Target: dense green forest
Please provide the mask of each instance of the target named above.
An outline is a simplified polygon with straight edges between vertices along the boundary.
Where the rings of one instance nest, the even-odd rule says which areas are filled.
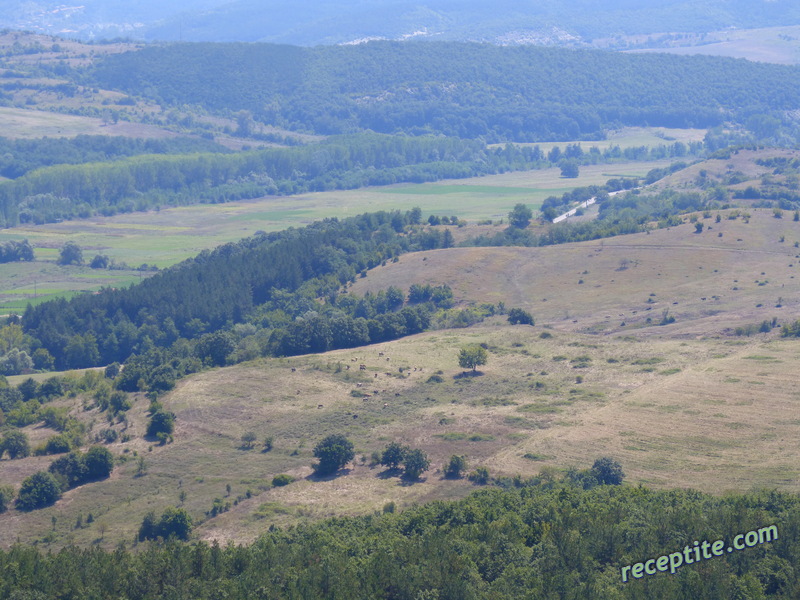
[[[800,587],[796,566],[800,561],[800,499],[794,495],[766,492],[716,498],[691,491],[653,491],[639,487],[603,485],[587,490],[542,475],[532,481],[516,481],[520,488],[482,490],[459,502],[433,502],[398,513],[333,519],[315,524],[272,530],[250,546],[167,543],[150,543],[137,551],[67,548],[51,554],[20,545],[0,552],[0,598],[191,599],[275,599],[358,598],[468,600],[503,598],[690,600],[798,598]],[[674,574],[662,572],[623,582],[622,567],[691,548],[693,544],[723,540],[730,546],[737,535],[773,526],[778,536],[775,540],[679,567]]]
[[[434,133],[465,138],[483,137],[488,141],[520,141],[598,139],[606,128],[627,125],[708,128],[732,119],[744,122],[750,115],[794,110],[800,103],[800,72],[798,68],[703,56],[641,55],[534,47],[505,47],[457,43],[405,43],[376,42],[354,46],[298,47],[260,44],[181,44],[153,47],[101,59],[84,82],[154,99],[165,104],[198,104],[215,111],[248,109],[260,121],[294,130],[330,134],[368,129],[385,133]]]

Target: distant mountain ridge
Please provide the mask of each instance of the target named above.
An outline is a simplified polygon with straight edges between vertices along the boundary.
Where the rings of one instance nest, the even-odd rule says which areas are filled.
[[[703,33],[729,28],[754,28],[800,24],[800,4],[790,0],[573,0],[539,0],[535,3],[507,0],[488,3],[477,0],[425,0],[417,3],[406,0],[296,0],[290,3],[271,0],[178,0],[168,3],[146,0],[127,2],[119,0],[85,0],[80,5],[66,6],[58,0],[6,0],[0,19],[0,27],[55,33],[86,39],[125,36],[148,40],[217,41],[261,41],[311,46],[323,44],[351,43],[371,39],[406,39],[410,37],[505,44],[532,43],[543,45],[586,45],[598,38],[667,32]]]

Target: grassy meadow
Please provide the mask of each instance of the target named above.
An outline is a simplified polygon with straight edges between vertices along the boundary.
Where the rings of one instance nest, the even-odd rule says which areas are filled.
[[[626,127],[620,129],[607,132],[606,139],[600,140],[574,142],[544,142],[516,144],[522,146],[538,146],[543,152],[548,153],[554,146],[558,146],[562,149],[569,144],[580,144],[584,152],[588,152],[593,146],[602,151],[617,146],[623,149],[645,146],[649,148],[672,144],[679,141],[685,144],[703,141],[707,131],[703,129],[654,128],[650,127]],[[495,144],[494,146],[502,146],[505,144]]]
[[[789,26],[747,29],[729,29],[700,36],[685,36],[684,40],[671,46],[644,50],[635,50],[635,52],[665,52],[683,55],[694,55],[699,54],[737,58],[742,58],[753,61],[792,65],[800,64],[800,26],[793,25]],[[636,36],[630,41],[641,43],[643,36]]]

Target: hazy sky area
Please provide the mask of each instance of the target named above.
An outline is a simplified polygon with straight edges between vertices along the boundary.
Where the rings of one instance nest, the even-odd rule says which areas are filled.
[[[424,0],[418,3],[405,0],[296,0],[292,2],[253,0],[175,0],[169,3],[155,0],[126,1],[92,0],[67,5],[59,0],[6,0],[0,18],[0,26],[89,39],[128,37],[147,40],[194,41],[260,41],[307,45],[351,43],[377,38],[465,40],[505,44],[529,44],[580,46],[603,45],[641,42],[620,37],[680,32],[699,34],[731,28],[748,29],[800,24],[800,4],[791,0],[597,0],[539,0],[535,1],[501,0],[490,3],[479,0]]]

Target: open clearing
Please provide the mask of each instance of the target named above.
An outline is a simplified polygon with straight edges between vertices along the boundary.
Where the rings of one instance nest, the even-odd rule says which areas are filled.
[[[476,488],[467,480],[442,480],[441,468],[452,454],[466,454],[471,469],[484,464],[493,476],[535,475],[545,467],[586,468],[598,457],[609,455],[622,463],[629,482],[662,487],[690,487],[714,493],[763,487],[800,491],[800,400],[795,375],[800,365],[800,340],[779,338],[777,329],[750,337],[735,337],[729,328],[771,318],[787,323],[799,317],[795,249],[788,242],[800,236],[800,223],[772,217],[770,211],[754,211],[749,223],[725,218],[698,236],[689,224],[667,230],[549,248],[449,249],[409,255],[358,280],[356,291],[427,281],[453,284],[459,302],[492,301],[531,309],[537,326],[511,326],[500,316],[468,329],[435,331],[368,347],[286,359],[263,359],[184,378],[162,402],[178,416],[175,443],[155,447],[143,439],[148,401],[140,396],[126,418],[132,441],[109,446],[124,461],[110,480],[71,490],[56,506],[24,516],[12,511],[0,517],[0,542],[101,543],[110,546],[133,537],[146,511],[182,504],[200,524],[195,531],[200,538],[246,543],[274,524],[283,525],[338,515],[371,513],[393,500],[400,508],[416,502],[462,497]],[[425,450],[433,464],[423,481],[410,485],[370,464],[369,456],[394,440]],[[355,442],[357,459],[342,476],[320,481],[310,477],[313,445],[329,433],[343,433]],[[457,364],[458,349],[468,343],[486,343],[490,357],[478,376],[465,376]],[[52,461],[47,457],[0,461],[0,480],[13,484]],[[94,409],[82,410],[80,398],[65,401],[96,433],[109,425]],[[659,320],[667,307],[678,321],[665,327],[646,323],[646,314]],[[272,476],[287,472],[297,480],[286,487],[271,488]],[[53,431],[31,425],[26,431],[37,444]],[[251,430],[258,438],[255,449],[241,450],[241,436]],[[207,515],[216,497],[231,509],[214,517]],[[260,452],[265,436],[275,437],[272,452]],[[136,477],[138,456],[145,458],[146,474]],[[80,514],[84,528],[73,527]],[[91,512],[94,524],[84,525]]]
[[[176,137],[177,134],[156,126],[136,123],[122,122],[115,124],[104,124],[102,119],[39,110],[5,107],[0,107],[0,123],[3,137],[12,138],[71,137],[81,135],[107,135],[140,138],[157,138]]]
[[[682,40],[676,42],[671,46],[642,50],[635,50],[632,52],[649,52],[670,53],[684,55],[697,55],[697,54],[747,59],[752,61],[794,65],[800,63],[800,26],[790,26],[752,29],[731,29],[703,34],[702,39],[698,35],[684,34]]]

